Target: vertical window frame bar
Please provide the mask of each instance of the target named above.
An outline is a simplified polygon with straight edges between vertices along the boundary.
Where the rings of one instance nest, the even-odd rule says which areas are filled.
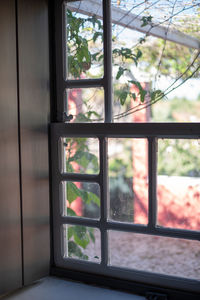
[[[57,16],[55,19],[55,34],[56,40],[55,45],[56,69],[55,67],[56,75],[56,103],[57,101],[56,110],[56,121],[59,122],[63,122],[64,104],[63,97],[64,99],[64,87],[65,89],[63,73],[64,75],[64,70],[63,68],[65,67],[64,62],[63,38],[63,18],[64,12],[63,14],[65,4],[63,0],[57,0],[54,7],[55,11],[55,15]],[[59,46],[62,45],[62,47]]]
[[[112,121],[112,100],[113,96],[112,83],[112,28],[111,7],[111,0],[103,0],[103,26],[104,48],[104,99],[105,119],[105,123],[111,123]]]
[[[101,264],[102,268],[106,269],[108,264],[108,242],[107,221],[107,213],[108,193],[108,168],[107,155],[108,145],[107,138],[100,138],[100,181],[101,195],[100,220],[101,240]]]
[[[148,226],[151,230],[155,229],[157,221],[157,197],[156,193],[157,179],[157,138],[153,137],[149,137],[148,140],[148,175],[149,177],[148,182],[149,180],[148,189]]]

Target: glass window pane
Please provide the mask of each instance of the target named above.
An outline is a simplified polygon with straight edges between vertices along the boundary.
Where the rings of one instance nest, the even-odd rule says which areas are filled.
[[[66,54],[65,72],[68,79],[75,79],[82,78],[80,79],[93,78],[101,78],[103,75],[103,34],[102,11],[102,0],[94,1],[97,2],[92,4],[86,0],[81,1],[69,2],[65,4],[65,32]]]
[[[168,275],[200,280],[200,242],[196,241],[173,238],[158,236],[154,236],[142,234],[114,231],[109,231],[109,241],[110,261],[110,265],[128,268],[138,270]]]
[[[113,112],[114,122],[200,122],[200,93],[199,86],[200,81],[198,44],[198,40],[196,39],[197,44],[192,46],[194,41],[193,37],[198,38],[199,24],[198,6],[195,4],[191,10],[190,3],[185,0],[181,1],[122,1],[112,0],[112,20],[113,24],[112,28],[113,72],[113,83],[114,91]],[[183,32],[186,36],[183,38],[179,39]]]
[[[71,258],[99,263],[100,263],[101,259],[101,255],[100,236],[100,231],[96,228],[89,227],[77,225],[63,225],[64,243],[64,257],[67,258]]]
[[[158,225],[168,227],[192,230],[200,230],[200,145],[199,140],[191,139],[158,139],[158,165],[157,188],[158,210]]]
[[[143,224],[148,224],[148,160],[147,139],[117,138],[112,138],[108,140],[109,173],[109,183],[110,207],[109,216],[111,220]]]
[[[104,92],[103,88],[77,88],[75,89],[70,89],[66,90],[65,97],[65,102],[67,114],[73,116],[73,118],[71,122],[79,123],[98,122],[103,122],[104,120]]]
[[[99,140],[96,138],[63,138],[62,137],[61,142],[63,149],[62,148],[63,155],[63,159],[62,164],[63,162],[62,170],[64,170],[64,172],[71,173],[94,174],[98,174],[99,172]]]
[[[62,206],[63,215],[68,216],[72,216],[77,217],[75,216],[90,218],[99,218],[100,216],[100,188],[98,184],[97,183],[85,182],[73,182],[70,181],[66,182],[62,182],[61,185],[61,189],[62,197],[63,201]]]

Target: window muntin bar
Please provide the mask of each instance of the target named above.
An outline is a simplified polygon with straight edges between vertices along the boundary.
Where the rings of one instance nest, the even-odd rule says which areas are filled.
[[[151,228],[155,228],[157,217],[157,207],[156,188],[157,184],[156,179],[156,173],[157,153],[157,139],[155,138],[149,138],[148,141],[148,161],[149,179],[149,183],[150,181],[149,188],[149,212],[148,219],[149,221],[148,226]]]
[[[151,228],[147,226],[143,225],[133,224],[129,223],[115,222],[108,221],[103,224],[105,225],[104,226],[105,230],[115,230],[122,231],[139,233],[143,234],[159,236],[163,236],[175,238],[180,238],[192,240],[199,240],[200,242],[200,236],[198,231],[191,231],[171,228],[167,228],[159,227]],[[69,217],[59,216],[58,221],[59,225],[66,224],[78,224],[88,226],[94,226],[100,229],[102,225],[102,221],[95,220],[93,219],[74,217]]]
[[[150,123],[152,124],[143,123],[139,124],[138,123],[108,124],[107,123],[101,124],[80,124],[69,124],[59,123],[55,123],[51,125],[52,133],[56,136],[62,137],[67,136],[71,137],[75,136],[79,136],[79,132],[82,137],[97,137],[95,136],[104,137],[118,137],[116,138],[125,137],[135,137],[146,138],[150,137],[163,138],[186,138],[191,139],[196,138],[196,139],[200,138],[200,124],[195,124],[181,123],[175,124],[171,123],[167,124]]]
[[[69,180],[76,181],[82,181],[95,182],[99,183],[100,182],[100,178],[99,174],[97,175],[83,174],[79,174],[67,173],[69,174],[64,173],[62,174],[58,173],[57,176],[58,177],[60,181],[65,181]]]
[[[75,217],[65,216],[60,216],[59,219],[61,221],[59,221],[61,225],[64,224],[73,224],[89,226],[93,227],[93,226],[97,228],[100,228],[100,221],[95,219],[89,218],[78,217],[79,216]]]
[[[105,100],[105,122],[107,123],[111,123],[112,121],[112,100],[113,96],[112,83],[112,37],[111,6],[111,0],[103,0],[103,20],[104,40],[104,80]]]
[[[77,80],[68,80],[64,83],[64,87],[67,88],[79,88],[84,87],[82,88],[97,87],[103,87],[103,79],[79,79]]]
[[[105,269],[108,263],[108,236],[106,224],[107,222],[109,205],[108,196],[108,159],[107,155],[108,151],[108,143],[107,138],[102,138],[101,136],[100,143],[100,175],[101,195],[101,216],[100,220],[101,238],[101,246],[102,260],[101,264]]]

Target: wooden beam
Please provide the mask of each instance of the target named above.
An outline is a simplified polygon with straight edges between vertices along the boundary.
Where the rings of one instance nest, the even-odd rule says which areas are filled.
[[[141,18],[136,15],[124,10],[114,6],[112,6],[112,20],[113,24],[121,25],[121,26],[147,34],[153,36],[185,46],[189,48],[200,49],[200,40],[185,34],[177,30],[173,29],[169,29],[164,26],[154,24],[156,23],[152,23],[149,25],[142,27],[141,26],[143,23]],[[66,5],[70,10],[82,13],[86,15],[91,16],[95,15],[98,18],[102,19],[102,6],[101,1],[97,0],[89,0],[85,1],[71,2]]]

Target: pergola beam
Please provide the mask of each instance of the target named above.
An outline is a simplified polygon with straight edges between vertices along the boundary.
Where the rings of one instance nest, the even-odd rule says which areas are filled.
[[[142,18],[136,15],[124,10],[114,6],[112,6],[112,20],[113,24],[121,25],[122,26],[134,30],[153,36],[185,46],[189,48],[200,49],[200,40],[185,34],[177,30],[168,28],[164,26],[159,25],[152,23],[149,25],[141,27],[143,23]],[[82,13],[86,15],[91,16],[95,15],[97,18],[102,19],[102,12],[101,1],[93,0],[81,1],[83,2],[77,1],[68,3],[67,5],[70,9],[70,10]]]

